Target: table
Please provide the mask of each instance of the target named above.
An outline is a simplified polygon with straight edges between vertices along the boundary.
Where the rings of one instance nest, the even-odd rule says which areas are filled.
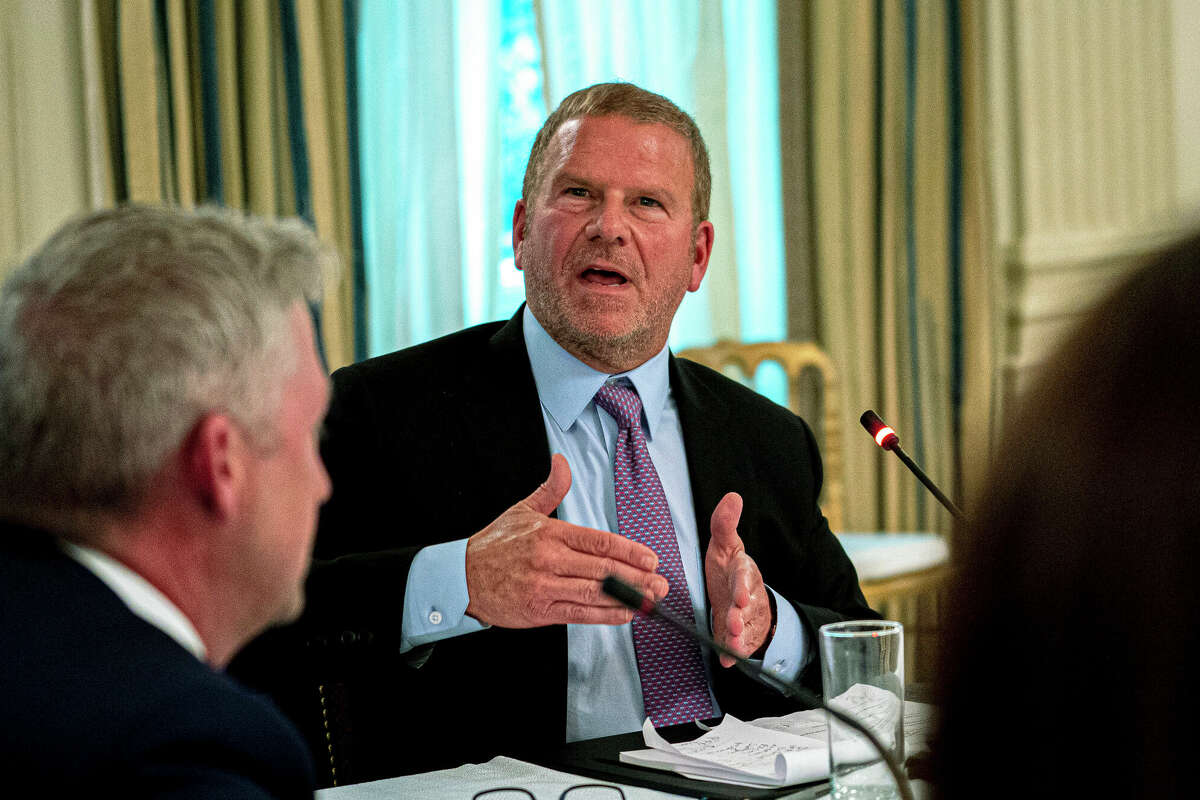
[[[420,797],[424,800],[469,800],[477,792],[496,787],[511,786],[529,789],[538,800],[556,800],[567,787],[582,783],[606,783],[621,786],[627,800],[665,800],[700,797],[722,800],[737,798],[774,798],[778,800],[814,800],[828,795],[828,783],[772,789],[750,788],[690,780],[677,775],[620,764],[614,755],[621,750],[635,749],[642,746],[640,733],[629,733],[565,745],[559,753],[547,754],[546,763],[555,766],[538,765],[500,755],[483,764],[465,764],[455,768],[322,790],[316,793],[317,800],[391,800]],[[697,732],[693,725],[659,729],[667,739],[678,741]],[[929,784],[914,780],[914,796],[920,800],[932,797]],[[651,788],[644,784],[653,784],[662,788]]]
[[[316,793],[317,800],[394,800],[398,798],[421,798],[425,800],[468,800],[478,791],[503,786],[515,786],[529,789],[537,798],[555,800],[566,788],[579,783],[591,783],[593,779],[554,770],[503,756],[499,756],[483,764],[467,764],[451,769],[381,780],[322,790]],[[638,787],[622,786],[627,800],[669,800],[683,796]]]

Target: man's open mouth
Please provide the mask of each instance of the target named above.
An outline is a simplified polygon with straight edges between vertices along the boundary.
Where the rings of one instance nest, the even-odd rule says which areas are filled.
[[[614,271],[597,268],[587,268],[580,276],[582,280],[592,283],[596,283],[609,286],[625,284],[627,281],[625,277],[619,273]]]

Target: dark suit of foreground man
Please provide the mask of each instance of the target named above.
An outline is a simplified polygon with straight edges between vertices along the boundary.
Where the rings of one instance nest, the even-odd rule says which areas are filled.
[[[237,649],[272,623],[294,619],[301,609],[317,511],[330,489],[314,440],[327,407],[328,383],[316,355],[307,304],[320,291],[322,266],[331,258],[301,225],[260,221],[222,212],[129,208],[95,213],[67,225],[9,278],[0,295],[0,730],[0,759],[6,790],[22,787],[39,796],[80,796],[112,792],[131,797],[311,798],[314,772],[302,739],[271,701],[242,687],[220,671]]]
[[[799,418],[710,370],[673,358],[665,347],[671,321],[685,293],[700,287],[715,233],[706,218],[709,195],[708,155],[693,121],[666,100],[625,83],[582,90],[564,101],[536,138],[513,223],[514,248],[529,303],[508,322],[481,326],[338,371],[323,450],[336,490],[321,519],[317,550],[321,564],[310,582],[311,612],[291,634],[323,671],[329,745],[323,752],[351,780],[489,758],[498,753],[542,757],[569,740],[637,729],[648,712],[643,685],[673,688],[671,674],[647,685],[631,614],[600,591],[600,579],[612,572],[658,598],[677,591],[698,622],[735,650],[812,684],[819,682],[814,633],[820,623],[869,615],[856,575],[817,507],[821,465],[811,432]],[[618,535],[613,476],[617,421],[591,397],[610,382],[635,391],[643,404],[642,429],[670,509],[678,557]],[[702,708],[750,717],[787,708],[739,673],[697,659]],[[281,693],[290,677],[281,663],[258,676]],[[681,563],[687,581],[663,578],[670,557]]]

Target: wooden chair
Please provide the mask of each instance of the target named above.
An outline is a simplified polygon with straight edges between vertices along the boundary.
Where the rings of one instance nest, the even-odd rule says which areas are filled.
[[[768,361],[778,363],[783,369],[788,381],[788,407],[799,416],[805,416],[801,413],[802,381],[807,370],[814,370],[820,381],[823,404],[819,434],[822,439],[821,450],[825,477],[820,504],[832,530],[841,530],[843,526],[844,493],[840,395],[839,379],[830,358],[814,343],[785,341],[743,344],[725,340],[709,347],[684,349],[676,355],[702,364],[749,385],[761,364]],[[730,374],[732,368],[740,369],[740,374]]]
[[[833,361],[814,343],[781,341],[761,343],[720,342],[709,347],[683,349],[676,355],[699,362],[750,386],[762,362],[779,363],[787,377],[787,406],[800,416],[806,373],[813,372],[820,380],[821,408],[819,429],[825,481],[819,502],[832,530],[838,535],[859,574],[861,587],[870,606],[887,618],[904,623],[909,682],[925,681],[932,677],[943,603],[941,599],[949,573],[949,552],[944,538],[933,533],[849,533],[844,530],[845,488],[843,474],[844,435],[842,430],[840,384]],[[870,444],[864,433],[863,443]]]

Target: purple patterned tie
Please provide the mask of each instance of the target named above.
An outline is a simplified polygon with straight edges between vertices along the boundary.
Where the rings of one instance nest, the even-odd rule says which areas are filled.
[[[660,559],[657,571],[669,582],[669,593],[662,603],[673,612],[689,620],[695,620],[675,533],[664,491],[649,454],[641,423],[641,401],[635,389],[620,384],[605,384],[595,395],[594,401],[619,423],[614,460],[614,483],[618,527],[621,534],[653,549]],[[700,649],[696,643],[660,619],[638,615],[632,621],[633,640],[646,713],[657,727],[713,717],[713,711]]]

